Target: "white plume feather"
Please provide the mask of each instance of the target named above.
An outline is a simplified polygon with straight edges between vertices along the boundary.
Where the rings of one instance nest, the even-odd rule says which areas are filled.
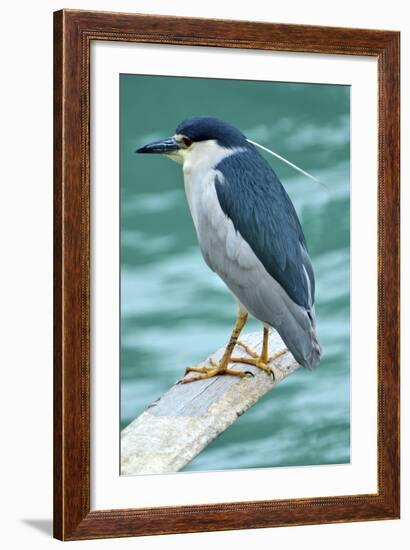
[[[321,182],[315,177],[309,173],[278,154],[264,146],[256,142],[249,139],[247,139],[248,142],[263,150],[268,153],[269,153],[295,169],[306,176],[320,184]]]

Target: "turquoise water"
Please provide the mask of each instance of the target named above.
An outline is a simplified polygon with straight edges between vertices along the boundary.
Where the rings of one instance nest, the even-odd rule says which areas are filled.
[[[316,309],[319,335],[324,351],[321,367],[312,373],[301,368],[262,399],[186,467],[186,471],[279,466],[346,463],[350,461],[350,379],[349,374],[350,318],[350,192],[349,188],[350,150],[350,89],[346,86],[279,83],[122,75],[120,79],[121,193],[121,427],[125,426],[180,378],[186,366],[196,363],[226,343],[233,326],[236,310],[232,297],[218,277],[205,264],[200,253],[185,197],[180,166],[163,157],[133,154],[136,148],[152,140],[171,135],[179,121],[194,115],[205,114],[220,117],[236,125],[250,138],[271,148],[319,178],[327,187],[318,185],[272,157],[268,157],[293,201],[302,223],[316,274]],[[252,319],[246,331],[258,329],[260,325]]]

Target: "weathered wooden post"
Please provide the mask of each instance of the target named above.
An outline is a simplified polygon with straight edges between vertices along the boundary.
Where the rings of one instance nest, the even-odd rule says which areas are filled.
[[[232,364],[233,368],[251,371],[255,377],[220,376],[187,384],[175,384],[157,401],[151,405],[121,432],[121,475],[173,473],[181,469],[205,448],[213,440],[261,398],[265,394],[299,367],[290,353],[286,352],[271,364],[276,379],[253,366],[238,363]],[[241,340],[252,349],[260,351],[262,344],[262,331],[246,334]],[[269,356],[273,355],[285,347],[277,332],[272,331],[269,340]],[[223,353],[224,347],[210,355],[215,361],[219,360]],[[237,346],[235,350],[235,356],[249,357],[241,347]],[[208,358],[203,364],[207,364]]]

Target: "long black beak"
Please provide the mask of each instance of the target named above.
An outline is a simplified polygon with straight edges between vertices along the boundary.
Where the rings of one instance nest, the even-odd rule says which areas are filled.
[[[136,153],[152,154],[155,153],[165,154],[170,153],[176,151],[181,148],[181,147],[175,139],[174,137],[170,137],[165,139],[154,142],[146,145],[136,150]]]

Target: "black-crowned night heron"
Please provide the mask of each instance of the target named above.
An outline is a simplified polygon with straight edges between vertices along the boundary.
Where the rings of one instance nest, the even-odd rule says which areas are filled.
[[[272,375],[269,363],[285,351],[281,351],[273,357],[268,356],[269,327],[275,328],[298,363],[311,370],[320,363],[321,348],[317,338],[314,303],[315,291],[314,274],[302,228],[290,198],[270,165],[259,153],[253,144],[238,129],[223,121],[212,117],[193,117],[179,124],[173,136],[141,147],[137,153],[161,153],[182,164],[185,190],[202,254],[208,266],[221,277],[238,303],[238,314],[233,332],[220,362],[207,367],[189,367],[187,371],[199,372],[196,376],[182,379],[185,383],[222,374],[245,376],[246,372],[229,368],[229,363],[236,362],[254,365]],[[249,313],[264,325],[262,353],[258,355],[245,347],[250,357],[234,358],[232,354]]]

